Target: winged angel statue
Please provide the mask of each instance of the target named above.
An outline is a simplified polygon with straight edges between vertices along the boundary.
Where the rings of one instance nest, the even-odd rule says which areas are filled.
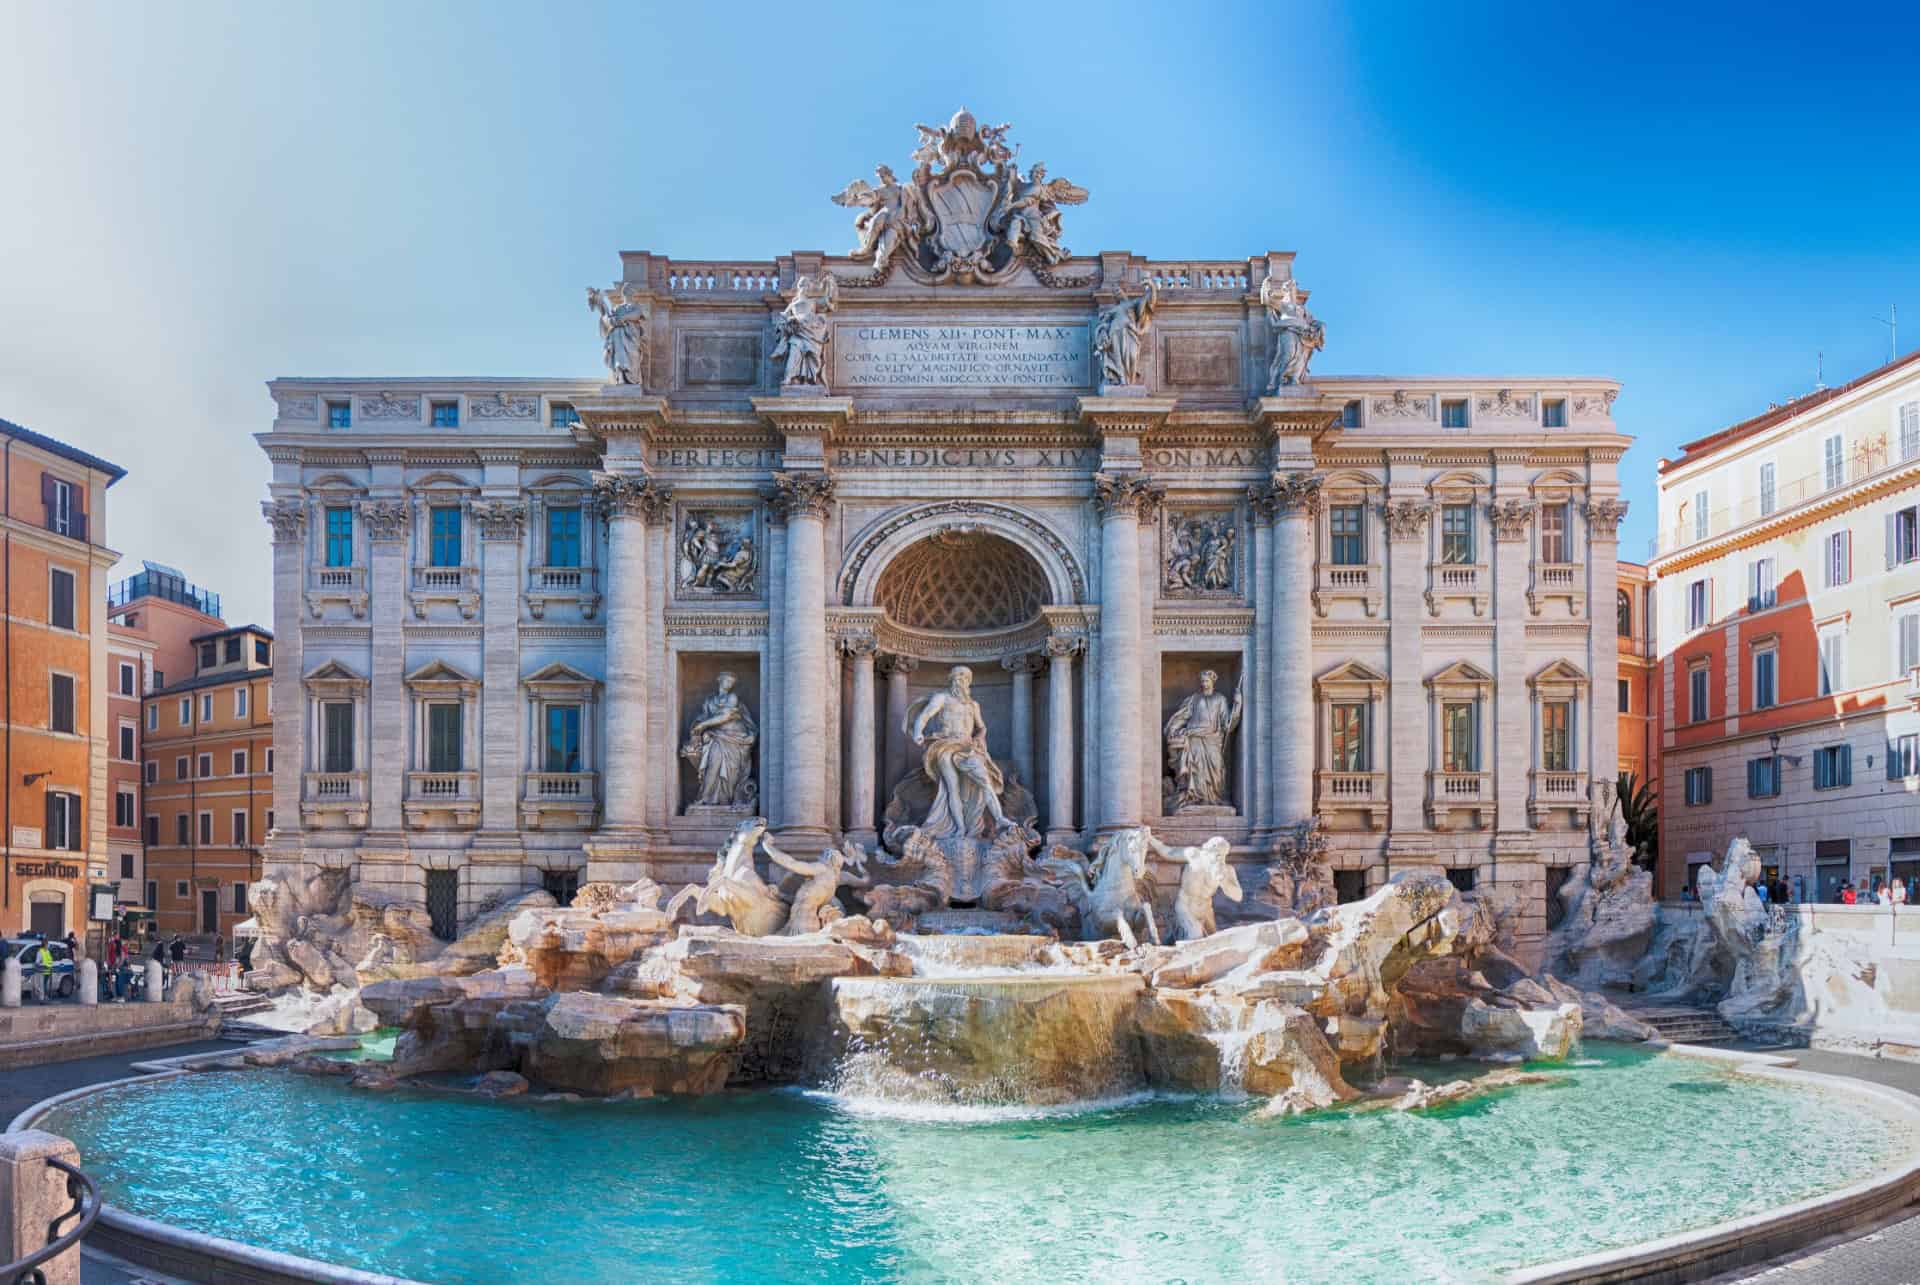
[[[898,256],[917,279],[991,282],[1006,278],[1020,259],[1045,268],[1065,260],[1059,206],[1085,203],[1089,192],[1063,179],[1049,178],[1044,165],[1036,164],[1024,178],[1016,161],[1017,149],[1005,141],[1010,125],[982,127],[963,109],[945,126],[916,125],[921,141],[912,154],[916,167],[907,183],[900,183],[887,165],[876,167],[876,185],[858,179],[830,199],[845,208],[860,210],[854,226],[860,240],[851,257],[870,261],[879,274],[888,270]]]

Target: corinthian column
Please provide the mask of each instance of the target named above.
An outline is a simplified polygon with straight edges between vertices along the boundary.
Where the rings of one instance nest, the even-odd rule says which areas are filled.
[[[403,499],[359,501],[355,509],[369,540],[370,681],[367,739],[368,759],[363,765],[368,772],[369,829],[388,843],[396,840],[402,827],[402,795],[406,766],[404,751],[407,695],[404,683],[403,618],[409,574],[407,544],[413,512]]]
[[[275,663],[271,680],[275,763],[273,789],[275,830],[267,836],[268,874],[274,861],[299,862],[301,814],[304,772],[318,768],[319,761],[305,753],[302,725],[309,707],[301,689],[304,675],[302,621],[306,570],[306,507],[298,498],[284,498],[263,502],[261,511],[273,528]]]
[[[1314,758],[1311,612],[1310,608],[1316,517],[1320,508],[1320,476],[1307,470],[1274,474],[1271,492],[1275,520],[1270,649],[1272,672],[1270,683],[1274,821],[1282,828],[1312,815]]]
[[[877,841],[874,820],[875,815],[877,750],[876,743],[875,640],[869,637],[848,639],[841,644],[852,665],[852,696],[850,718],[848,785],[849,812],[845,827],[853,841],[871,848]]]
[[[1070,843],[1075,835],[1074,814],[1074,724],[1073,657],[1084,647],[1080,639],[1056,635],[1048,639],[1045,646],[1049,667],[1049,755],[1048,818],[1047,839],[1048,843]]]
[[[644,827],[646,744],[645,655],[646,639],[646,524],[665,517],[672,492],[643,475],[603,474],[595,478],[595,495],[608,521],[608,563],[604,593],[606,684],[604,758],[601,766],[604,797],[602,831],[638,831]]]
[[[1031,792],[1037,787],[1033,772],[1032,691],[1033,659],[1029,654],[1002,658],[1001,665],[1012,673],[1013,679],[1011,715],[1011,759],[1021,784]]]
[[[827,845],[827,707],[829,675],[826,618],[825,523],[834,488],[833,479],[821,472],[776,472],[771,500],[784,510],[787,521],[785,596],[783,607],[785,741],[791,751],[784,756],[783,815],[776,819],[782,838],[803,851],[818,851]]]
[[[1139,537],[1141,519],[1151,514],[1159,500],[1159,492],[1145,477],[1123,473],[1094,475],[1095,501],[1102,518],[1100,653],[1098,696],[1102,729],[1107,729],[1097,746],[1100,789],[1100,830],[1108,832],[1140,823],[1143,814],[1142,759],[1133,731],[1142,725],[1142,635],[1144,628]]]

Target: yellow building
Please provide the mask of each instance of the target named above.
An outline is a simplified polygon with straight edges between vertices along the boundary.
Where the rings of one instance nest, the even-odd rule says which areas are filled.
[[[155,885],[159,932],[207,936],[221,932],[231,941],[235,925],[249,917],[246,885],[261,875],[260,846],[273,823],[271,677],[273,634],[252,624],[194,637],[194,675],[147,696],[144,713],[146,878]]]

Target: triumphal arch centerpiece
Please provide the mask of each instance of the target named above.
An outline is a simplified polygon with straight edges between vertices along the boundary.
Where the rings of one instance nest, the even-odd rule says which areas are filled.
[[[1627,445],[1610,418],[1617,384],[1590,377],[1331,376],[1342,336],[1317,319],[1290,252],[1205,262],[1069,250],[1075,206],[1100,196],[1023,155],[1010,130],[961,112],[832,197],[851,217],[846,251],[710,263],[623,252],[618,280],[586,291],[604,373],[588,378],[285,378],[271,382],[275,615],[276,868],[334,870],[427,907],[448,933],[501,893],[601,879],[695,880],[741,821],[763,815],[784,853],[860,849],[867,877],[929,913],[990,912],[1027,864],[1143,822],[1178,845],[1223,836],[1243,866],[1265,865],[1316,818],[1343,897],[1411,867],[1442,868],[1537,940],[1559,872],[1583,862],[1613,800],[1617,463]]]

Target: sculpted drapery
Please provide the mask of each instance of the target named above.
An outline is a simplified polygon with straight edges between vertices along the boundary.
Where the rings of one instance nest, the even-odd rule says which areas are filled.
[[[757,737],[757,727],[748,709],[733,690],[736,676],[724,672],[719,678],[716,692],[702,704],[682,754],[697,765],[699,776],[696,806],[727,806],[751,802],[755,792],[751,778],[751,751]]]
[[[1231,703],[1215,691],[1217,675],[1211,669],[1200,674],[1201,690],[1187,697],[1170,718],[1165,727],[1169,764],[1174,776],[1175,806],[1217,806],[1226,802],[1228,794],[1226,740],[1239,726],[1243,706],[1238,691]]]
[[[1008,824],[997,797],[1004,788],[1004,777],[987,752],[985,725],[977,703],[970,697],[971,670],[962,665],[951,670],[949,688],[930,697],[911,721],[910,731],[916,744],[924,746],[923,768],[936,787],[936,797],[921,828],[931,838],[989,836]]]

